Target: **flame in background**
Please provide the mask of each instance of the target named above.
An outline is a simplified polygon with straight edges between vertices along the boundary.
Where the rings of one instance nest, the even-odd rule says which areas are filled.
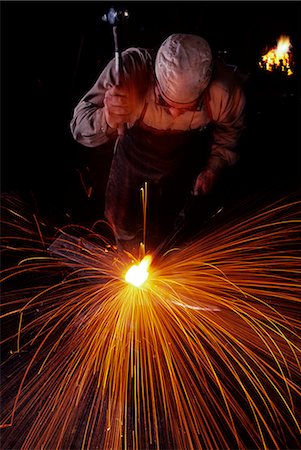
[[[105,238],[94,231],[78,228],[79,238],[72,237],[74,230],[64,229],[56,244],[48,247],[49,237],[43,224],[35,219],[35,231],[26,216],[9,207],[12,219],[7,222],[9,233],[3,235],[2,250],[7,257],[15,252],[20,262],[3,270],[2,279],[6,287],[2,310],[3,330],[15,328],[13,333],[2,337],[2,345],[10,350],[11,355],[3,364],[2,390],[5,408],[2,412],[2,448],[42,449],[175,449],[286,448],[290,444],[297,447],[300,442],[300,311],[300,210],[301,200],[274,203],[246,217],[234,219],[230,223],[214,228],[210,234],[202,235],[182,248],[172,248],[152,262],[148,278],[140,289],[127,283],[123,277],[134,261],[126,254],[118,254]]]
[[[259,62],[259,66],[264,69],[270,71],[279,70],[286,73],[289,76],[293,74],[292,67],[291,49],[292,47],[289,36],[281,35],[277,42],[277,46],[267,52],[265,55],[261,56],[261,61]]]

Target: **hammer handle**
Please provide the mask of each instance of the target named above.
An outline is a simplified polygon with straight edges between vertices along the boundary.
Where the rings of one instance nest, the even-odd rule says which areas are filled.
[[[122,57],[120,49],[119,51],[119,46],[117,29],[117,25],[116,24],[113,28],[114,45],[115,49],[115,60],[116,80],[116,86],[120,86],[122,80],[123,74]],[[117,130],[118,131],[118,135],[120,136],[125,134],[126,124],[120,124]]]

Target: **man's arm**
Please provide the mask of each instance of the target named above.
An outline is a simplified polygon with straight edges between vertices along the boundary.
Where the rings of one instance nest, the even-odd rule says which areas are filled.
[[[147,89],[150,77],[150,67],[151,61],[149,53],[145,50],[132,48],[125,51],[122,55],[123,60],[124,76],[120,88],[116,88],[116,82],[115,59],[111,60],[107,65],[92,88],[88,91],[75,108],[72,120],[70,125],[72,134],[75,140],[88,147],[95,147],[105,143],[112,138],[117,135],[117,124],[113,121],[109,112],[113,105],[108,100],[113,96],[109,95],[109,91],[116,95],[117,90],[121,91],[122,95],[122,88],[125,94],[130,100],[130,111],[127,105],[128,116],[124,116],[127,121],[135,122],[138,118],[142,110],[144,97]],[[110,123],[113,127],[109,126],[107,122],[108,117]]]
[[[234,82],[227,88],[213,82],[213,85],[210,91],[211,98],[209,100],[211,109],[213,124],[211,150],[207,164],[204,170],[198,177],[195,184],[194,193],[196,195],[208,194],[218,178],[226,168],[235,164],[240,157],[236,151],[240,137],[245,127],[245,95],[240,85]]]

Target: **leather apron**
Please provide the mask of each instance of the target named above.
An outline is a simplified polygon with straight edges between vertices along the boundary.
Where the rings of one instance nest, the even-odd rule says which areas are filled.
[[[141,189],[147,181],[148,196],[146,218],[146,243],[148,249],[153,249],[158,245],[172,232],[175,220],[183,207],[192,190],[194,182],[208,158],[207,145],[204,144],[206,134],[202,130],[176,131],[157,130],[147,127],[140,121],[127,131],[125,135],[119,137],[112,163],[106,191],[105,208],[105,215],[113,227],[116,239],[120,246],[130,251],[134,248],[137,248],[143,237],[143,214]]]

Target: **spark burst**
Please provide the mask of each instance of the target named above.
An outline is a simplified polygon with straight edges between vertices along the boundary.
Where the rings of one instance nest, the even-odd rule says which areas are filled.
[[[29,228],[30,220],[10,208],[15,220],[10,221],[10,236],[3,236],[3,252],[24,252],[17,265],[4,269],[2,275],[3,283],[8,285],[2,313],[3,322],[10,330],[14,323],[15,333],[3,338],[2,346],[12,351],[2,370],[7,376],[2,380],[5,405],[2,421],[4,448],[42,449],[229,449],[298,447],[300,442],[300,335],[300,200],[276,202],[249,216],[218,227],[180,248],[172,248],[152,261],[147,280],[138,288],[125,282],[125,275],[135,260],[125,253],[121,255],[101,234],[79,227],[74,238],[75,228],[62,230],[57,241],[46,233],[46,226],[34,219],[36,232]],[[17,290],[16,286],[25,282],[28,287]]]

